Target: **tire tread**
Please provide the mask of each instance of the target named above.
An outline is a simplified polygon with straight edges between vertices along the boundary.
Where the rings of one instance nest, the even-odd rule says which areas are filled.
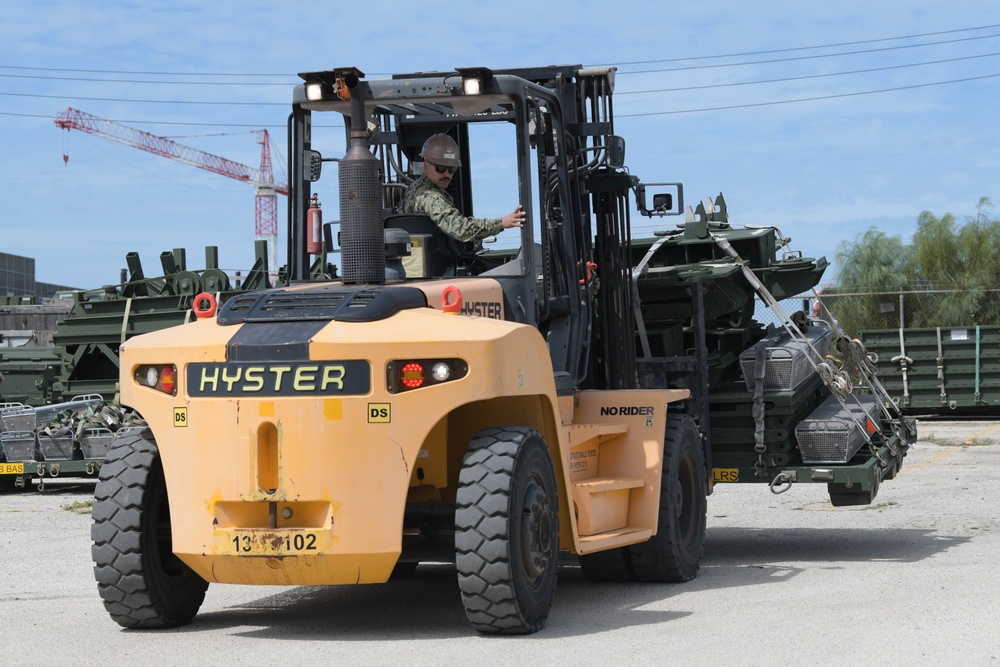
[[[108,453],[96,486],[91,533],[95,580],[106,610],[119,625],[128,628],[170,628],[185,624],[191,620],[204,598],[207,582],[186,586],[180,608],[160,601],[149,579],[155,574],[149,572],[142,556],[142,536],[145,493],[158,457],[157,447],[146,431],[123,438]]]
[[[460,475],[456,514],[456,561],[462,600],[469,620],[477,631],[484,634],[518,634],[535,632],[544,626],[548,613],[547,608],[540,618],[528,619],[519,607],[512,582],[513,573],[509,547],[511,535],[511,487],[519,452],[523,444],[533,437],[541,438],[537,431],[526,426],[483,429],[470,443]],[[555,532],[558,536],[558,499],[554,496]]]

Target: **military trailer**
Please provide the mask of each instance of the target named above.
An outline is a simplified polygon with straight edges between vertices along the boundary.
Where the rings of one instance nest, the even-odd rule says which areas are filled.
[[[0,492],[32,488],[35,479],[39,490],[44,490],[46,479],[72,477],[96,479],[110,443],[142,421],[132,413],[114,406],[119,384],[119,346],[128,338],[194,320],[193,298],[203,290],[224,301],[239,292],[269,287],[266,241],[257,241],[256,260],[251,270],[235,282],[219,268],[217,247],[205,247],[206,269],[188,270],[186,252],[182,247],[160,254],[163,275],[146,277],[138,253],[126,254],[127,273],[121,284],[70,292],[70,308],[55,326],[51,346],[0,348]]]
[[[865,346],[878,358],[878,376],[894,402],[905,415],[943,415],[967,417],[986,417],[1000,414],[1000,327],[976,324],[941,327],[908,328],[862,331],[859,335]]]

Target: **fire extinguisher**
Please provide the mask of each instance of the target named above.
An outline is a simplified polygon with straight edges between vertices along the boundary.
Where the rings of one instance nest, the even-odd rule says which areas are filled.
[[[314,193],[311,197],[307,214],[307,240],[306,249],[308,254],[319,254],[323,252],[322,218],[321,204],[318,199],[318,194]]]

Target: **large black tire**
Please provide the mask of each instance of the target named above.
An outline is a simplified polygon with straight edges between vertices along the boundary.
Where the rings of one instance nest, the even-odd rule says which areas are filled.
[[[30,486],[30,480],[26,480],[25,488],[19,488],[14,485],[18,477],[15,475],[0,475],[0,493],[21,491]]]
[[[126,628],[170,628],[186,624],[195,616],[203,601],[208,583],[173,554],[167,490],[157,447],[148,430],[133,436],[124,437],[107,453],[96,488],[92,530],[94,570],[105,608],[116,622]]]
[[[618,548],[589,554],[580,555],[579,560],[582,572],[586,578],[592,581],[619,583],[634,582],[636,578],[631,565],[627,548]]]
[[[545,441],[535,429],[522,427],[482,429],[471,442],[460,473],[456,512],[456,564],[463,605],[473,627],[482,634],[524,634],[539,631],[547,620],[555,589],[559,550],[558,498],[553,466]]]
[[[697,576],[703,551],[707,517],[707,480],[704,453],[700,433],[691,417],[670,415],[667,420],[662,471],[657,534],[645,542],[627,547],[581,556],[580,560],[582,571],[587,578],[598,581],[623,582],[633,581],[650,582],[685,582]]]
[[[645,582],[685,582],[697,576],[703,551],[707,519],[707,478],[704,453],[701,436],[696,424],[690,417],[669,415],[667,421],[657,534],[646,542],[628,547],[631,564],[637,580]]]

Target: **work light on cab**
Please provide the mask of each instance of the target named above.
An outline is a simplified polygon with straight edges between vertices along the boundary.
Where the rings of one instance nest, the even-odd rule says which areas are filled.
[[[440,384],[465,377],[468,372],[468,365],[460,359],[421,359],[417,360],[393,360],[387,366],[387,385],[389,393],[399,393],[428,386]]]
[[[144,365],[137,368],[134,375],[135,380],[138,384],[155,389],[172,395],[176,395],[176,367],[173,365]]]
[[[317,101],[323,99],[323,84],[314,82],[305,84],[305,90],[307,99],[311,101]]]

